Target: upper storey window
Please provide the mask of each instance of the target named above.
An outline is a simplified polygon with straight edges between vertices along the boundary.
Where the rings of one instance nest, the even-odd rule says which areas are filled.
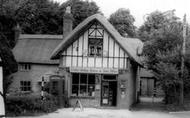
[[[21,63],[23,64],[19,64],[19,69],[22,71],[27,71],[31,70],[31,65],[29,64],[25,64]]]
[[[92,25],[89,29],[88,34],[88,38],[89,56],[102,56],[103,54],[103,42],[104,30],[101,25],[100,25],[96,22],[95,21],[94,25]]]

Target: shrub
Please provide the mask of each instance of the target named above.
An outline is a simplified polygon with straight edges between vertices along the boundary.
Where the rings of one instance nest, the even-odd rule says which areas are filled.
[[[58,109],[58,105],[57,101],[55,97],[49,94],[46,94],[45,100],[41,100],[41,98],[39,94],[20,94],[12,96],[14,95],[7,96],[6,105],[6,110],[7,114],[14,115],[26,115],[28,113],[47,113],[52,112]]]

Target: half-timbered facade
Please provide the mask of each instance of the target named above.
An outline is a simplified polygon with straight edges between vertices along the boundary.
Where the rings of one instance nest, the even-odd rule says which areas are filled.
[[[142,47],[142,43],[139,39],[127,38],[122,37],[108,21],[105,17],[99,14],[96,14],[86,19],[67,35],[63,41],[57,46],[51,56],[52,59],[60,59],[60,63],[59,67],[61,72],[68,73],[65,76],[65,90],[68,94],[70,104],[73,105],[77,102],[75,101],[79,99],[84,106],[95,107],[102,107],[109,106],[121,108],[129,108],[132,104],[136,102],[137,98],[138,86],[138,68],[140,64],[140,59],[138,55]]]
[[[94,24],[87,30],[75,41],[66,49],[62,52],[63,60],[62,66],[67,67],[73,67],[92,68],[108,68],[127,69],[129,66],[129,59],[127,55],[124,51],[118,44],[98,22],[94,22]]]

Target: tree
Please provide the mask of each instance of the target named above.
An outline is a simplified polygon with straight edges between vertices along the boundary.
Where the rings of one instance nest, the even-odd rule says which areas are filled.
[[[69,0],[64,3],[61,5],[55,2],[48,0],[8,0],[3,4],[6,8],[6,12],[11,15],[12,18],[18,23],[19,23],[22,29],[22,33],[31,34],[62,34],[63,26],[63,18],[65,10],[68,5],[70,5],[72,9],[72,13],[74,17],[74,27],[75,27],[86,18],[96,13],[99,13],[99,8],[96,4],[95,2],[91,2],[79,0]]]
[[[185,73],[183,77],[181,74],[181,60],[182,52],[181,54],[182,38],[182,29],[183,27],[181,22],[180,22],[172,11],[172,16],[170,13],[169,15],[161,12],[156,11],[151,14],[147,17],[147,21],[140,27],[139,32],[140,36],[143,41],[145,41],[145,45],[143,50],[144,56],[145,54],[146,59],[145,61],[148,67],[148,68],[153,70],[157,73],[157,77],[166,95],[166,101],[168,101],[168,99],[174,98],[176,99],[172,101],[174,102],[179,102],[180,98],[179,99],[179,95],[181,92],[179,88],[180,88],[180,84],[181,78],[185,83],[189,83],[188,77],[190,76],[189,59],[189,53],[185,55]],[[187,44],[189,50],[190,45],[189,41]],[[187,89],[190,85],[186,84],[185,86]],[[176,96],[171,96],[174,95]]]
[[[115,27],[122,36],[124,36],[128,35],[130,37],[135,37],[136,35],[135,27],[136,28],[134,25],[134,21],[135,21],[134,17],[130,14],[130,10],[128,9],[121,8],[119,9],[114,13],[112,14],[111,15],[109,19],[110,23]]]
[[[62,17],[65,11],[65,9],[67,6],[71,6],[71,11],[73,15],[74,19],[73,25],[73,29],[75,27],[85,19],[90,16],[97,13],[102,13],[99,11],[99,7],[98,7],[95,2],[91,1],[92,2],[80,0],[69,0],[67,1],[61,5],[60,10],[59,10]]]
[[[165,25],[167,25],[172,24],[177,22],[178,18],[178,17],[175,16],[174,11],[176,10],[171,10],[169,11],[164,12],[156,11],[155,11],[149,14],[146,14],[149,16],[147,16],[145,21],[143,25],[138,29],[138,34],[142,41],[146,41],[151,40],[154,34],[154,32],[155,32],[161,28],[165,27]]]
[[[20,24],[23,33],[32,34],[57,34],[62,29],[59,25],[63,23],[60,20],[61,16],[58,15],[59,4],[48,0],[20,0],[22,1],[18,6],[15,10],[12,10],[13,13],[15,17],[15,20]],[[8,4],[10,4],[9,2]]]
[[[10,75],[15,72],[17,71],[17,63],[13,55],[11,50],[15,45],[16,41],[14,39],[14,31],[13,26],[14,28],[15,23],[14,19],[13,19],[6,15],[1,12],[0,17],[0,56],[2,60],[3,68],[3,75],[4,81],[3,79],[4,89],[4,95],[5,95],[9,86],[11,82],[11,78]]]

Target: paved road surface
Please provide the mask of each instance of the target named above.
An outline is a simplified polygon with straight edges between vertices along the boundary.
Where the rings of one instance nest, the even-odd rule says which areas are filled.
[[[165,112],[159,112],[144,110],[146,111],[133,111],[125,110],[107,109],[103,109],[89,108],[85,108],[84,111],[80,111],[80,109],[76,109],[75,111],[72,111],[72,108],[67,108],[65,109],[60,109],[57,111],[53,113],[43,115],[39,116],[29,117],[16,117],[19,118],[190,118],[190,111],[189,113],[185,113],[177,114],[176,113],[172,114]]]

